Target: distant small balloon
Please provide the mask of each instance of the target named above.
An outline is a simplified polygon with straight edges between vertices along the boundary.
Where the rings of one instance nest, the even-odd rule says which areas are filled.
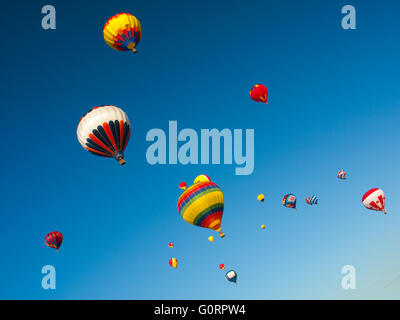
[[[225,237],[225,233],[221,232],[219,233],[221,238],[224,238]]]
[[[171,242],[167,245],[171,248],[175,247],[173,246],[175,245]]]
[[[251,99],[257,102],[260,102],[268,104],[267,99],[268,95],[268,91],[265,85],[259,84],[255,84],[250,91],[250,95]]]
[[[223,270],[225,269],[225,265],[224,264],[220,264],[219,267],[222,271]]]
[[[345,180],[346,178],[347,173],[343,170],[340,170],[337,174],[337,178],[341,180]]]
[[[187,186],[186,182],[182,182],[179,184],[179,188],[184,190],[188,187]]]
[[[177,268],[178,262],[179,261],[175,258],[171,258],[169,261],[169,265],[174,268]]]
[[[362,198],[362,202],[364,206],[365,207],[370,210],[379,211],[385,213],[383,214],[388,214],[385,210],[385,196],[384,191],[378,188],[373,188],[366,192]]]
[[[265,225],[263,223],[261,226],[262,229],[265,229]]]
[[[237,273],[233,270],[231,270],[226,273],[226,278],[228,281],[236,283],[237,281]]]
[[[263,194],[259,194],[257,197],[257,200],[261,202],[264,202],[264,198],[265,199]]]
[[[296,209],[296,198],[294,194],[286,194],[282,200],[283,207],[284,206],[288,208],[291,208]]]
[[[208,239],[210,242],[214,242],[214,237],[213,236],[209,236]]]
[[[63,235],[60,233],[62,232],[54,231],[49,233],[48,233],[45,238],[45,244],[49,247],[56,249],[58,252],[63,240]]]
[[[194,181],[194,184],[201,182],[209,182],[211,181],[210,177],[204,174],[197,176]]]

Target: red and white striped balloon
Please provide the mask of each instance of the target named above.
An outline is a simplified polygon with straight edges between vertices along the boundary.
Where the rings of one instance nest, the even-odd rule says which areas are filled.
[[[362,200],[363,205],[368,209],[377,211],[381,211],[386,214],[385,209],[385,196],[384,191],[378,188],[373,188],[366,192],[363,197]]]

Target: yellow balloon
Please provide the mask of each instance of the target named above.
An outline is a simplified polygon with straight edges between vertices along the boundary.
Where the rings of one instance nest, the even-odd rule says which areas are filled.
[[[214,241],[214,237],[213,236],[209,236],[208,240],[211,242],[213,242]]]
[[[120,13],[110,18],[105,24],[103,30],[103,36],[106,43],[112,48],[119,51],[127,51],[132,50],[135,54],[136,50],[136,47],[139,42],[141,38],[142,30],[141,25],[139,21],[136,17],[131,14],[127,13]]]
[[[259,194],[257,197],[258,201],[264,202],[264,195],[263,194]]]
[[[194,184],[201,182],[210,182],[211,180],[209,176],[203,174],[198,176],[197,176],[194,181]]]
[[[264,224],[260,226],[262,227],[260,228],[265,229],[265,225]]]

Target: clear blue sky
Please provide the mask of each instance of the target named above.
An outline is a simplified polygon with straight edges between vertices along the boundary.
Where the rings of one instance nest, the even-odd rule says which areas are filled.
[[[399,298],[400,280],[392,282],[400,274],[399,191],[399,122],[400,116],[399,5],[393,1],[231,1],[113,1],[20,1],[2,5],[1,73],[0,78],[1,103],[2,171],[0,239],[0,299],[320,299]],[[150,166],[146,160],[146,133],[153,128],[168,129],[168,120],[178,120],[178,128],[255,129],[255,170],[251,176],[235,176],[233,165],[176,165]],[[83,150],[76,138],[76,127],[81,116],[95,105],[112,104],[126,110],[134,129],[126,151],[127,164],[121,167],[116,161],[94,156]],[[211,243],[206,239],[214,232],[192,226],[181,219],[176,208],[179,181],[190,182],[201,173],[209,175],[223,190],[225,197],[223,228],[227,236]],[[136,54],[111,50],[102,39],[102,29],[106,19],[119,12],[131,12],[141,21],[144,33]],[[369,211],[360,204],[363,193],[374,186],[386,192],[388,216]],[[341,287],[341,268],[349,263],[357,269],[357,290],[344,291]],[[57,30],[41,30],[41,7],[47,4],[55,5],[57,15]],[[55,265],[57,274],[57,289],[46,291],[41,288],[41,268],[47,264]],[[347,4],[355,5],[357,14],[357,30],[341,29],[341,7]],[[256,83],[265,83],[270,90],[269,107],[249,99],[249,89]],[[52,230],[60,230],[65,235],[60,254],[44,245],[44,236]],[[287,192],[298,196],[298,211],[284,208],[280,200]],[[226,281],[224,272],[217,269],[220,262],[238,272],[237,286]],[[319,194],[319,207],[308,207],[303,200],[311,194]],[[348,171],[348,182],[340,182],[335,178],[339,168]],[[172,256],[179,259],[178,269],[169,268],[168,261]],[[256,201],[258,193],[265,193],[265,203]],[[170,241],[175,242],[175,249],[167,248]]]

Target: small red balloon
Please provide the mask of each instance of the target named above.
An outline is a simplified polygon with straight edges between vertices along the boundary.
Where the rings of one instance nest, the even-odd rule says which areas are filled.
[[[267,99],[268,95],[268,91],[265,85],[259,84],[255,84],[250,91],[250,95],[251,99],[257,102],[262,102],[268,104]]]
[[[179,188],[183,189],[184,191],[187,187],[187,186],[186,182],[182,182],[179,184]]]

